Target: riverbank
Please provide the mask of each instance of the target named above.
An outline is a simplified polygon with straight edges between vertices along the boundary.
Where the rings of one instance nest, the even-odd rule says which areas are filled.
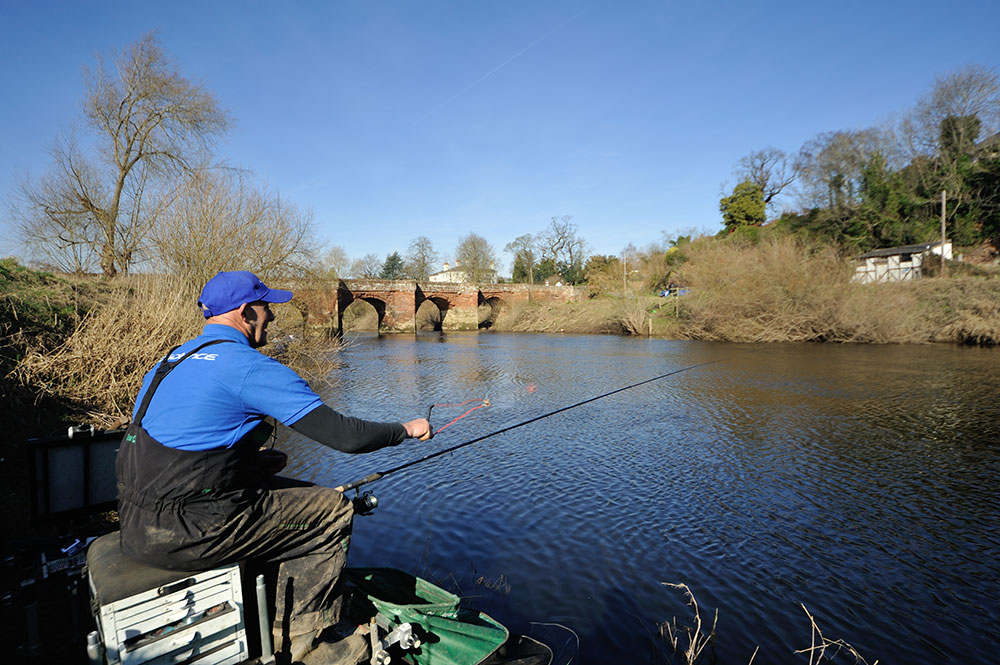
[[[640,295],[628,297],[605,296],[564,304],[530,304],[509,307],[499,314],[491,331],[646,335],[660,338],[739,342],[822,342],[900,344],[950,343],[978,345],[1000,345],[1000,277],[935,278],[876,285],[839,284],[836,289],[818,293],[814,283],[804,279],[796,285],[770,283],[757,288],[750,284],[741,289],[691,289],[690,295],[670,298]]]
[[[842,260],[818,252],[797,263],[773,249],[755,247],[744,258],[730,247],[724,261],[693,260],[686,264],[688,294],[680,297],[604,294],[565,304],[523,304],[504,307],[489,327],[492,331],[639,335],[673,339],[742,342],[950,343],[984,345],[1000,344],[1000,275],[987,273],[862,286],[848,281]],[[12,442],[66,428],[67,424],[85,421],[107,428],[127,418],[140,378],[165,348],[197,334],[204,319],[189,304],[197,296],[167,278],[120,279],[110,283],[92,278],[74,278],[30,270],[7,258],[0,267],[0,365],[4,420],[7,430],[5,459],[12,455]],[[293,307],[281,309],[272,328],[274,338],[294,331],[297,340],[301,318]],[[298,348],[298,340],[284,356],[306,371],[317,354]],[[313,379],[323,376],[322,366],[306,372]],[[330,346],[331,341],[314,337],[313,343]]]

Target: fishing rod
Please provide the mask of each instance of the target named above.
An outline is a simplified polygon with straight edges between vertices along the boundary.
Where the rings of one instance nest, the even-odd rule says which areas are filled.
[[[679,369],[614,390],[555,410],[550,412],[498,430],[442,450],[384,471],[377,472],[335,488],[343,493],[348,491],[376,481],[386,476],[473,444],[489,438],[541,420],[557,414],[624,391],[662,379],[682,372],[712,364],[719,361],[710,361]]]

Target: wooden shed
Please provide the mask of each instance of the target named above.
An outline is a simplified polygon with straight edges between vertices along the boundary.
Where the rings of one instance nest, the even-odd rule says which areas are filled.
[[[921,278],[923,264],[932,256],[942,256],[942,241],[934,242],[917,244],[873,250],[856,258],[856,272],[851,280],[862,283],[869,283],[910,280]],[[952,243],[947,241],[943,245],[944,259],[952,260]]]

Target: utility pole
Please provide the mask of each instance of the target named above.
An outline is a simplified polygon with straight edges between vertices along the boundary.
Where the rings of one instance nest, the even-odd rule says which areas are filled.
[[[947,269],[945,261],[946,222],[946,190],[942,190],[941,197],[941,212],[940,216],[941,230],[941,277],[947,277]]]
[[[622,254],[623,274],[623,298],[627,296],[627,253],[623,250]]]

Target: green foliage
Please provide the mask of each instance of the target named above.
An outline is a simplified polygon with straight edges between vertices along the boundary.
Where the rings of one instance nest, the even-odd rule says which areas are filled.
[[[956,157],[969,154],[973,148],[981,130],[981,121],[975,114],[965,116],[948,116],[941,123],[939,143],[943,154]]]
[[[979,169],[969,177],[969,186],[973,196],[977,203],[981,237],[992,240],[996,245],[1000,246],[1000,158],[982,159],[979,164]]]
[[[557,273],[556,265],[554,259],[545,259],[537,264],[534,271],[534,277],[535,283],[541,283],[543,282]]]
[[[720,200],[720,209],[726,229],[731,232],[740,226],[761,225],[766,219],[766,208],[761,187],[749,181],[744,181],[736,185],[731,195]]]
[[[755,225],[742,225],[734,228],[730,237],[753,244],[757,243],[760,239],[761,233],[760,227]]]
[[[405,277],[404,263],[402,258],[398,252],[394,252],[388,255],[383,265],[379,276],[383,279],[391,280],[402,279]]]
[[[558,272],[563,278],[565,284],[580,284],[586,282],[586,275],[582,264],[578,262],[576,263],[560,262],[557,266]]]
[[[529,275],[529,270],[522,256],[515,256],[512,271],[512,281],[515,283],[528,283],[533,277],[533,275]]]
[[[0,376],[6,377],[30,348],[52,349],[75,328],[85,307],[78,305],[79,287],[48,272],[34,270],[21,265],[13,258],[0,259]],[[5,389],[0,396],[7,394]]]
[[[606,272],[612,270],[621,271],[621,261],[619,257],[611,255],[593,255],[588,258],[584,267],[584,271],[589,280],[591,276],[601,272]]]

